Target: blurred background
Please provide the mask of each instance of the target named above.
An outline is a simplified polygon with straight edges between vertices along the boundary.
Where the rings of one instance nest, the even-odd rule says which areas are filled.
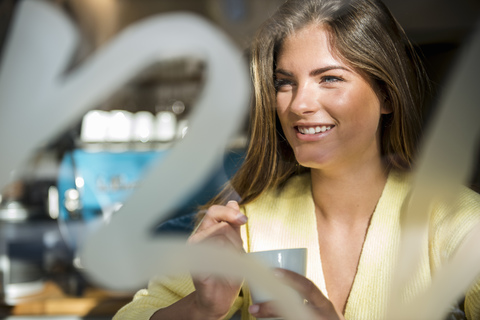
[[[78,247],[89,225],[100,219],[107,220],[121,207],[151,164],[162,159],[188,132],[189,116],[206,80],[206,66],[200,55],[192,51],[192,55],[176,57],[151,66],[110,97],[98,105],[94,106],[70,128],[38,150],[23,170],[15,173],[15,178],[0,194],[0,316],[11,318],[63,317],[57,319],[110,319],[117,310],[131,299],[131,293],[110,292],[96,287],[83,276],[82,267],[76,256]],[[247,61],[250,40],[259,26],[284,0],[49,0],[70,17],[78,27],[81,35],[81,42],[70,65],[70,70],[74,69],[121,31],[137,21],[156,14],[183,11],[193,12],[204,17],[225,31],[242,51]],[[384,0],[423,56],[435,89],[435,96],[426,110],[427,121],[448,80],[456,59],[480,17],[480,0]],[[222,188],[241,163],[246,143],[247,128],[245,123],[225,151],[224,161],[193,197],[186,199],[182,206],[170,213],[168,221],[160,221],[154,229],[155,233],[175,232],[186,236],[192,227],[192,217],[198,205],[205,203]],[[0,0],[0,58],[7,38],[12,16],[21,0]],[[469,181],[472,187],[480,192],[480,172],[478,164]]]

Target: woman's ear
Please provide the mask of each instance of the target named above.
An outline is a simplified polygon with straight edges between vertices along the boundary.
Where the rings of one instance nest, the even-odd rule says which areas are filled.
[[[393,109],[391,105],[390,101],[388,97],[384,96],[381,102],[381,114],[389,114],[393,112]]]
[[[383,103],[381,107],[381,114],[389,114],[393,112],[393,110],[390,105],[391,104],[385,103]]]
[[[379,80],[378,81],[374,81],[372,82],[372,86],[374,90],[375,91],[380,103],[380,108],[381,114],[389,114],[393,112],[393,110],[388,92],[387,87],[385,83]]]

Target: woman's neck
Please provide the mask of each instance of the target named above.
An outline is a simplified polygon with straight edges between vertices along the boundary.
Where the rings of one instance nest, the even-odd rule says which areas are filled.
[[[383,191],[387,178],[388,174],[387,170],[379,159],[378,163],[370,163],[362,166],[352,167],[342,170],[335,169],[330,171],[318,169],[311,169],[312,188],[313,198],[316,207],[317,217],[323,220],[333,222],[353,225],[356,221],[360,222],[370,218]]]

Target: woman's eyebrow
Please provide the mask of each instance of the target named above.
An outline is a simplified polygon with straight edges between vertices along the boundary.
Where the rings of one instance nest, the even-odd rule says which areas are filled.
[[[339,65],[329,65],[331,66],[327,66],[320,68],[319,68],[312,70],[309,74],[309,76],[316,76],[328,71],[337,69],[344,70],[350,72],[352,71],[349,69]],[[291,77],[294,75],[290,72],[280,68],[275,70],[275,74],[279,74]]]
[[[342,66],[338,65],[331,65],[329,66],[328,66],[312,70],[309,74],[311,76],[316,76],[328,71],[338,69],[348,71],[350,72],[350,70]]]
[[[293,76],[293,74],[283,69],[276,69],[275,72],[275,74],[280,74],[291,77]]]

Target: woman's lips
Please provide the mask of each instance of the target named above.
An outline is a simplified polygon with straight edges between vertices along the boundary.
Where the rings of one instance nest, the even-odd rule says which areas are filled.
[[[318,125],[316,126],[295,126],[296,131],[303,135],[313,135],[326,132],[330,130],[335,126],[331,125]]]

